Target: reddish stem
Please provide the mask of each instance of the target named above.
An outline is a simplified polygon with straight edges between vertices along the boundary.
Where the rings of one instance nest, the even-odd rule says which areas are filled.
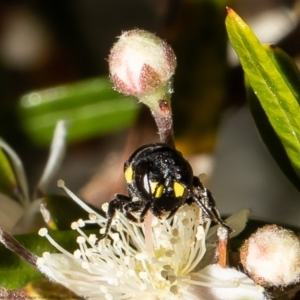
[[[175,148],[175,144],[173,134],[173,127],[172,114],[171,109],[167,100],[162,99],[162,100],[157,101],[159,102],[159,109],[161,110],[157,111],[151,110],[152,114],[154,118],[159,131],[160,141],[167,144],[172,147]]]

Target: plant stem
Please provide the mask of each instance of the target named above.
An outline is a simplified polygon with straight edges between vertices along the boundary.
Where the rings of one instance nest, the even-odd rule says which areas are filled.
[[[175,145],[173,133],[173,124],[171,108],[168,102],[168,101],[163,99],[158,101],[159,106],[159,110],[155,109],[151,109],[152,116],[154,117],[159,133],[161,143],[165,143],[174,148],[175,148]]]
[[[25,261],[35,267],[36,267],[37,256],[34,255],[28,250],[23,246],[9,234],[7,232],[3,231],[1,227],[0,228],[0,241],[5,247],[13,252],[23,259]]]

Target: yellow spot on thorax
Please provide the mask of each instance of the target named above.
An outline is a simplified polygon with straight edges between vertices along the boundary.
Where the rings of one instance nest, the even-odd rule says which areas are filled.
[[[125,179],[127,183],[129,183],[133,181],[133,171],[131,167],[128,167],[125,171]]]
[[[181,184],[177,182],[176,183],[175,181],[173,186],[174,192],[176,197],[180,197],[183,196],[183,195],[185,191],[185,187]]]

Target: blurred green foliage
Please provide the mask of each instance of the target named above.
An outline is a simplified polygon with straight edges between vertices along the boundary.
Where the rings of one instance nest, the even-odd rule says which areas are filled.
[[[69,142],[79,141],[106,134],[128,127],[134,122],[138,108],[137,101],[133,98],[122,96],[113,90],[110,82],[107,77],[99,77],[66,85],[49,88],[44,90],[31,92],[23,96],[20,101],[19,110],[20,121],[29,137],[36,145],[49,146],[51,141],[54,129],[58,120],[65,120],[69,121],[68,139]]]

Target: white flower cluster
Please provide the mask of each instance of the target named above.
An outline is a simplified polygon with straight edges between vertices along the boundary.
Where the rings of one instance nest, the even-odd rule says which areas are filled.
[[[201,270],[196,270],[206,251],[206,238],[210,225],[210,221],[202,219],[198,206],[194,205],[183,205],[172,219],[161,221],[153,218],[150,231],[147,231],[147,223],[139,225],[131,223],[119,212],[113,222],[112,229],[107,239],[99,241],[95,235],[86,236],[81,228],[90,223],[97,223],[102,229],[106,222],[104,218],[89,208],[69,190],[63,186],[67,193],[90,213],[90,219],[85,221],[80,220],[72,224],[72,228],[78,231],[80,235],[77,239],[78,249],[72,254],[61,247],[49,236],[46,229],[41,229],[40,234],[45,236],[62,253],[56,254],[44,253],[43,257],[38,259],[38,268],[51,279],[61,283],[79,295],[93,299],[119,300],[124,299],[178,300],[183,299],[195,300],[206,299],[256,299],[254,300],[265,299],[262,287],[258,286],[244,274],[236,270],[227,268],[223,269],[218,265],[210,265]]]

